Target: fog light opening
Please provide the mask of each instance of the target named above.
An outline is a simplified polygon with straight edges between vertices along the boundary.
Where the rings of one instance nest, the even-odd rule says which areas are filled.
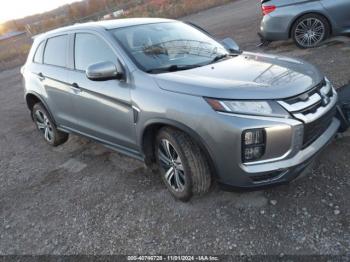
[[[261,158],[264,154],[265,153],[266,133],[264,129],[253,129],[249,130],[245,130],[242,134],[242,161],[244,162],[248,162],[255,161]]]

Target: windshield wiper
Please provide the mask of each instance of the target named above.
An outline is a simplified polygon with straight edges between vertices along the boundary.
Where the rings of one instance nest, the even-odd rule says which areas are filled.
[[[156,73],[169,72],[173,72],[178,71],[191,69],[202,66],[203,65],[198,65],[194,64],[196,65],[171,65],[166,67],[156,68],[150,69],[145,72],[150,73]]]
[[[169,72],[173,72],[178,71],[191,69],[214,63],[220,60],[231,57],[237,56],[239,54],[229,53],[227,54],[221,54],[216,56],[206,64],[202,64],[186,65],[171,65],[166,67],[156,68],[150,69],[145,72],[149,73],[156,73]]]
[[[229,58],[230,57],[237,56],[237,54],[229,53],[227,54],[220,54],[214,57],[208,64],[211,64],[223,59]]]

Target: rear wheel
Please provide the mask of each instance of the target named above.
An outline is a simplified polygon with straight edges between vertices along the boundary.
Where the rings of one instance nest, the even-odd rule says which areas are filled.
[[[162,178],[168,189],[175,198],[183,201],[187,201],[194,195],[198,195],[206,193],[209,190],[211,182],[211,176],[209,166],[206,158],[197,144],[186,134],[178,130],[170,128],[163,128],[159,133],[156,140],[156,157]]]
[[[68,140],[68,134],[60,131],[58,130],[57,129],[49,114],[45,108],[42,103],[38,103],[33,106],[32,113],[32,117],[37,127],[37,128],[42,134],[44,138],[47,143],[53,146],[57,146],[61,144],[62,144]]]
[[[293,26],[291,31],[292,37],[296,45],[301,48],[312,48],[316,47],[323,41],[329,37],[330,33],[330,26],[326,18],[320,15],[316,14],[307,14],[297,19]]]

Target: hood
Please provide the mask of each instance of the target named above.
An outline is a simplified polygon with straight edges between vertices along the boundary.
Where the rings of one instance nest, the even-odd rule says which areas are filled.
[[[240,55],[209,65],[188,70],[159,74],[153,76],[160,88],[168,91],[182,93],[192,95],[226,99],[280,99],[294,96],[304,92],[310,89],[322,81],[323,75],[312,65],[301,60],[279,56],[263,54],[245,52]]]

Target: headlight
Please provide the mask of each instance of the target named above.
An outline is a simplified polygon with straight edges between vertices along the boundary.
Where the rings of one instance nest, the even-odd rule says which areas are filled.
[[[279,104],[274,101],[258,101],[236,100],[221,100],[209,98],[204,98],[212,108],[217,111],[224,112],[249,115],[266,116],[274,117],[289,118],[290,116],[288,112],[282,108]]]

